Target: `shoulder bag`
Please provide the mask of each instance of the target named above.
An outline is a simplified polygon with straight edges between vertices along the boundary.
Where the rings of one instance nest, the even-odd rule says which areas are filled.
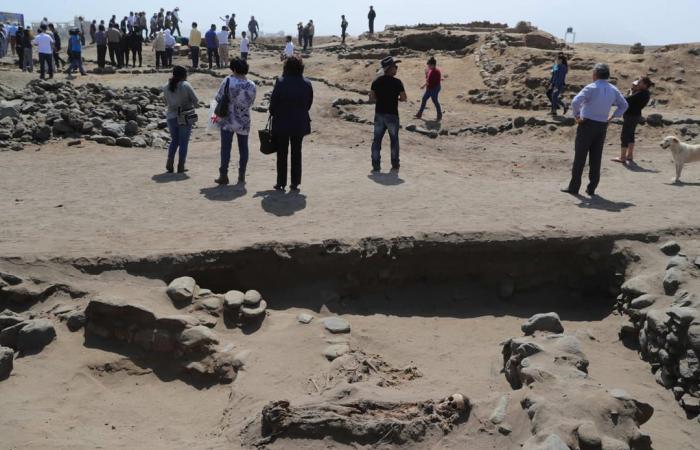
[[[222,97],[218,102],[215,111],[216,116],[223,118],[228,116],[229,112],[230,105],[229,86],[230,78],[227,77],[226,84],[225,83],[224,93]]]
[[[265,129],[259,130],[258,131],[259,138],[260,142],[260,152],[266,155],[276,153],[276,148],[274,139],[272,131],[272,116],[270,115]]]

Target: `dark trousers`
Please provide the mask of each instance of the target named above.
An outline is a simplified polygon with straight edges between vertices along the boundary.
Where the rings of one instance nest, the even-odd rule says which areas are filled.
[[[255,42],[256,41],[258,37],[258,33],[257,30],[249,30],[250,34],[250,38],[251,42]]]
[[[53,53],[53,55],[54,63],[57,70],[58,70],[61,65],[61,63],[64,67],[66,63],[64,60],[62,60],[58,51],[57,51]]]
[[[280,135],[275,137],[275,141],[277,149],[277,186],[285,187],[287,183],[287,162],[290,144],[291,144],[291,187],[296,187],[301,184],[302,166],[302,148],[303,136],[298,136]]]
[[[122,61],[120,65],[125,65],[127,68],[129,64],[129,50],[128,46],[122,46],[120,49],[120,53],[122,56]]]
[[[200,53],[200,49],[199,46],[192,46],[190,49],[191,56],[192,60],[192,64],[193,68],[198,68],[199,64]]]
[[[105,67],[106,61],[106,56],[107,46],[103,45],[98,45],[97,48],[97,57],[98,67],[103,68]]]
[[[374,33],[374,19],[369,19],[369,33],[372,34]]]
[[[594,193],[599,183],[602,157],[608,125],[608,122],[598,122],[586,119],[578,126],[575,143],[575,155],[572,170],[572,177],[568,188],[571,193],[578,193],[581,185],[581,180],[587,158],[589,158],[589,184],[586,191],[590,194]]]
[[[215,59],[217,68],[220,68],[220,61],[218,53],[218,48],[207,48],[207,54],[209,67],[211,70],[212,66],[212,55]]]
[[[346,28],[342,28],[341,36],[342,40],[342,43],[345,44],[346,38]]]
[[[174,48],[170,47],[167,47],[165,52],[166,54],[166,58],[167,66],[165,67],[172,67],[172,63],[173,59]]]
[[[115,60],[119,52],[119,43],[108,43],[109,54],[110,60],[112,66],[116,66],[117,64],[117,60]]]
[[[139,68],[140,67],[142,66],[142,48],[133,48],[131,49],[132,55],[132,63],[135,68],[136,64],[136,59],[138,55]]]
[[[161,67],[166,67],[166,62],[167,64],[166,57],[166,52],[164,51],[156,51],[156,68],[158,69]]]
[[[24,69],[24,49],[21,47],[16,47],[16,49],[18,57],[18,64],[20,69]]]
[[[45,79],[46,67],[48,67],[48,74],[50,78],[53,78],[54,73],[53,66],[53,53],[50,54],[46,53],[39,53],[40,77],[41,79]]]
[[[309,46],[310,39],[309,36],[305,35],[303,37],[303,50],[306,51]]]
[[[182,36],[179,28],[179,24],[177,22],[175,23],[174,24],[172,28],[172,32],[174,36],[174,32],[177,31],[179,37],[181,37]]]

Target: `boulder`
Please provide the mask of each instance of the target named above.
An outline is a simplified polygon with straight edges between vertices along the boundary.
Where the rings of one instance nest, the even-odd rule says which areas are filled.
[[[126,123],[125,128],[125,134],[128,136],[134,136],[139,133],[139,128],[138,123],[134,120],[130,120]]]
[[[133,147],[133,143],[129,137],[120,137],[116,139],[116,145],[122,147],[129,148]]]
[[[655,113],[653,114],[649,114],[646,118],[646,124],[652,127],[661,127],[664,125],[663,121],[663,117],[661,114]]]
[[[311,315],[306,313],[300,313],[297,317],[297,321],[300,323],[305,324],[309,324],[315,318]]]
[[[180,277],[172,281],[168,286],[166,292],[169,298],[175,303],[191,303],[192,301],[197,287],[196,282],[192,277]]]
[[[645,294],[647,294],[653,291],[652,278],[648,275],[641,275],[632,278],[628,280],[621,286],[621,290],[624,295],[632,299],[636,298]]]
[[[0,347],[0,381],[7,379],[10,375],[13,369],[14,352],[11,348],[5,347]]]
[[[191,351],[204,349],[214,344],[218,344],[219,340],[214,332],[205,326],[199,325],[185,330],[178,336],[178,343],[186,350]]]
[[[116,139],[122,137],[124,134],[124,126],[116,122],[109,120],[110,121],[105,121],[102,125],[101,131],[102,135],[115,138]]]
[[[341,343],[335,344],[330,345],[324,349],[323,354],[330,362],[341,356],[345,354],[350,352],[350,346],[346,343]]]
[[[683,272],[677,268],[672,268],[667,270],[663,280],[663,285],[666,295],[673,295],[677,291],[680,286],[685,280],[685,276]]]
[[[254,290],[249,290],[245,293],[244,300],[244,305],[249,306],[255,306],[259,304],[261,302],[262,298],[261,294],[258,291]]]
[[[70,313],[65,316],[66,320],[66,325],[70,331],[75,332],[83,328],[86,322],[86,318],[85,311],[81,310],[76,310]]]
[[[52,341],[57,336],[52,322],[47,319],[35,319],[24,322],[24,326],[20,329],[17,338],[17,350],[21,352],[32,352],[41,350]]]
[[[531,335],[537,331],[543,331],[555,333],[562,333],[564,329],[559,318],[558,314],[554,312],[549,313],[535,314],[526,322],[521,326],[521,330],[527,335]]]
[[[549,50],[556,50],[561,48],[561,45],[555,37],[548,33],[540,31],[535,31],[525,35],[524,38],[525,46],[528,47]]]
[[[658,297],[654,295],[649,294],[645,294],[638,297],[631,301],[629,306],[631,309],[640,310],[648,307],[653,305],[657,301]]]

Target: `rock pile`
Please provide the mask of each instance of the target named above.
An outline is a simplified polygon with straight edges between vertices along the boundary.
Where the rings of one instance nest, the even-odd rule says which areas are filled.
[[[19,150],[27,143],[43,143],[53,139],[69,138],[73,139],[82,137],[103,144],[127,147],[164,147],[169,140],[164,117],[164,99],[160,88],[136,87],[114,90],[99,84],[75,85],[69,82],[34,80],[29,82],[24,90],[18,91],[0,84],[0,148]]]
[[[0,379],[3,379],[2,373],[9,374],[12,368],[12,362],[8,360],[9,358],[7,348],[11,349],[12,354],[16,351],[22,354],[31,354],[39,352],[56,338],[56,332],[51,320],[43,318],[29,319],[25,316],[8,311],[1,311],[0,316]]]
[[[227,351],[218,350],[219,340],[215,332],[200,323],[195,317],[187,315],[157,316],[150,310],[142,306],[109,300],[91,300],[85,311],[86,324],[86,334],[108,340],[116,340],[139,348],[144,351],[161,355],[173,363],[175,369],[201,377],[225,383],[232,382],[236,377],[238,367],[234,362],[234,355]]]
[[[632,54],[644,54],[645,52],[645,47],[640,43],[636,43],[630,47],[629,53]]]
[[[629,318],[622,326],[620,332],[621,338],[638,343],[640,353],[643,359],[649,362],[658,383],[673,391],[675,397],[687,413],[692,416],[700,414],[700,299],[697,295],[686,290],[685,285],[699,276],[699,260],[694,261],[679,252],[680,248],[676,242],[663,244],[659,250],[668,255],[673,255],[668,262],[663,275],[641,275],[627,280],[622,286],[622,292],[618,298],[618,308]]]

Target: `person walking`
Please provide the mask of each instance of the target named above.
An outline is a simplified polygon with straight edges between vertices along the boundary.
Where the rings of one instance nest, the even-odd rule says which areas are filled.
[[[217,34],[219,59],[222,67],[227,67],[229,64],[229,32],[227,26],[222,26],[221,30]]]
[[[68,49],[70,56],[70,66],[68,70],[68,75],[72,74],[74,69],[79,71],[82,76],[86,76],[82,61],[82,45],[80,33],[76,28],[69,31]]]
[[[437,121],[442,121],[442,109],[438,97],[441,90],[441,86],[442,76],[441,72],[437,67],[437,63],[435,57],[430,57],[427,63],[426,82],[421,87],[421,89],[425,89],[420,108],[415,117],[417,119],[421,119],[427,103],[428,99],[431,99],[435,106],[437,114]]]
[[[8,29],[9,45],[11,49],[12,56],[15,57],[17,54],[17,49],[16,51],[17,43],[17,37],[18,25],[15,21]]]
[[[344,45],[346,40],[346,36],[348,24],[344,14],[341,17],[341,34],[342,44]]]
[[[240,47],[241,59],[247,61],[249,54],[249,40],[245,31],[243,32],[242,33],[240,43]]]
[[[254,16],[251,16],[251,20],[250,20],[248,25],[248,29],[250,33],[250,38],[253,43],[257,40],[259,32],[259,25],[257,21]]]
[[[85,31],[85,26],[84,19],[81,15],[78,18],[78,23],[76,24],[79,32],[79,38],[82,46],[86,46]]]
[[[306,23],[308,24],[303,28],[303,51],[307,51],[309,47],[310,37],[310,23]]]
[[[164,30],[171,30],[172,33],[172,24],[173,20],[172,19],[172,15],[170,11],[167,11],[164,20]]]
[[[215,57],[216,63],[217,68],[221,68],[218,51],[218,39],[216,31],[216,25],[212,24],[209,31],[205,35],[205,40],[207,48],[207,55],[208,59],[209,69],[212,69],[212,57]]]
[[[15,35],[16,39],[15,40],[15,50],[18,57],[18,67],[24,72],[24,51],[23,44],[25,31],[22,26],[19,26]]]
[[[143,35],[139,26],[135,25],[133,29],[128,38],[129,48],[132,54],[132,63],[133,67],[136,67],[136,59],[138,55],[139,67],[142,67]]]
[[[313,102],[313,90],[311,82],[303,77],[304,67],[302,59],[296,56],[287,59],[284,65],[283,75],[276,82],[271,96],[269,112],[272,118],[272,127],[273,137],[277,150],[277,181],[274,187],[275,190],[284,191],[287,184],[287,164],[289,151],[291,146],[291,191],[298,191],[302,176],[302,150],[303,138],[311,133],[309,112]]]
[[[225,79],[220,86],[215,99],[218,103],[228,91],[229,107],[228,116],[219,118],[217,123],[220,127],[221,141],[221,162],[219,170],[219,178],[214,181],[220,185],[229,185],[228,171],[234,134],[236,135],[239,154],[238,184],[244,184],[249,153],[248,139],[251,126],[250,110],[256,98],[256,85],[246,77],[249,69],[248,62],[240,58],[234,58],[230,64],[232,74]]]
[[[47,25],[42,24],[40,27],[40,34],[30,42],[34,45],[37,46],[39,59],[40,71],[40,79],[45,79],[46,72],[48,68],[49,79],[53,78],[54,74],[53,61],[53,49],[54,41],[52,36],[47,33],[48,28]],[[30,53],[31,51],[31,45],[30,47]],[[30,54],[30,60],[31,58],[31,52]]]
[[[90,23],[89,31],[91,39],[91,45],[94,45],[96,42],[97,25],[97,21],[96,20],[92,20],[91,25]]]
[[[368,14],[368,16],[369,34],[372,35],[374,34],[374,24],[376,16],[376,12],[373,7],[374,6],[370,6],[370,10]]]
[[[148,24],[149,26],[148,20],[146,16],[146,13],[142,11],[139,15],[138,22],[139,22],[139,26],[142,31],[144,40],[144,42],[148,42]]]
[[[166,67],[171,68],[173,67],[173,60],[174,50],[176,43],[176,39],[172,34],[171,30],[166,28],[164,32],[165,45]]]
[[[193,21],[188,43],[190,48],[190,53],[192,60],[192,67],[195,69],[199,67],[200,51],[200,47],[202,39],[201,32],[197,29],[198,25],[195,21],[194,23]]]
[[[111,65],[116,67],[121,68],[120,46],[121,36],[120,32],[115,24],[110,23],[110,26],[106,33],[107,42],[109,54]]]
[[[616,162],[634,164],[635,135],[637,126],[641,121],[642,111],[650,101],[651,95],[649,89],[655,85],[649,77],[644,76],[634,82],[625,100],[628,102],[628,108],[623,115],[623,123],[621,135],[621,152],[620,157],[612,159]]]
[[[158,70],[162,67],[167,67],[166,48],[165,39],[165,35],[163,31],[158,31],[152,43],[152,49],[155,53],[156,70]]]
[[[287,60],[286,59],[294,56],[295,50],[293,42],[292,36],[287,36],[286,39],[286,43],[285,48],[281,57],[283,61]]]
[[[552,69],[552,73],[550,81],[550,85],[547,94],[551,103],[551,116],[557,116],[557,108],[560,106],[564,109],[564,115],[566,115],[568,111],[568,106],[560,99],[564,91],[566,83],[566,79],[568,72],[568,62],[566,56],[562,53],[558,53],[557,60]]]
[[[302,22],[299,22],[297,26],[298,38],[298,43],[299,47],[302,47],[303,45],[303,38],[304,26]]]
[[[53,58],[56,71],[60,70],[60,67],[63,66],[65,67],[66,63],[65,61],[61,59],[60,55],[61,45],[61,39],[59,34],[52,23],[49,23],[49,30],[54,40],[53,51]]]
[[[95,38],[97,54],[97,62],[100,69],[104,68],[106,64],[106,59],[107,45],[108,43],[104,25],[99,25],[98,30],[96,33]]]
[[[172,174],[174,170],[174,163],[176,152],[178,156],[177,174],[186,172],[186,161],[189,141],[193,123],[191,117],[196,117],[196,111],[199,101],[193,88],[187,81],[187,69],[181,66],[175,66],[168,84],[163,87],[164,95],[167,107],[166,119],[171,138],[166,165],[166,171]]]
[[[149,37],[150,39],[154,39],[157,31],[158,31],[158,17],[157,13],[154,13],[150,20],[150,32]]]
[[[587,158],[589,158],[589,182],[586,191],[590,196],[594,195],[599,183],[602,155],[609,121],[614,118],[622,116],[628,107],[627,102],[617,88],[608,82],[611,73],[607,65],[598,63],[593,70],[593,82],[585,87],[574,99],[572,103],[573,114],[578,125],[575,142],[575,155],[572,170],[572,175],[568,187],[560,189],[563,192],[578,196],[581,183],[581,179]],[[616,106],[614,113],[609,117],[612,106]]]
[[[178,34],[178,38],[182,36],[180,31],[179,24],[181,21],[179,17],[179,7],[176,7],[173,11],[171,15],[172,17],[172,31],[174,36],[174,34],[176,30]]]
[[[398,171],[400,167],[400,157],[399,134],[400,122],[399,117],[398,102],[407,102],[407,96],[402,81],[396,77],[399,61],[390,56],[381,60],[381,75],[371,84],[370,101],[375,103],[374,134],[371,152],[372,172],[379,172],[381,168],[381,148],[384,135],[388,131],[390,139],[391,151],[391,161],[392,171]]]
[[[236,15],[232,14],[229,19],[227,24],[229,29],[229,39],[233,39],[232,40],[236,38],[236,32],[237,24],[235,19]]]

